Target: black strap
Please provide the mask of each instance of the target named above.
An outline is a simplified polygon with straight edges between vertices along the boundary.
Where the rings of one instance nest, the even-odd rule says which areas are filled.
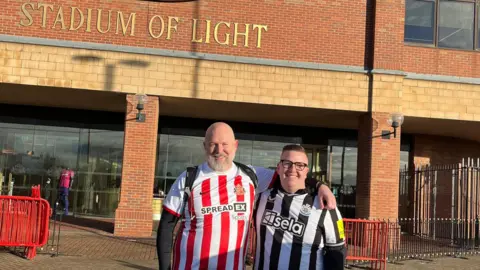
[[[258,179],[256,174],[253,169],[244,164],[237,162],[233,161],[234,164],[238,167],[251,179],[253,183],[255,188],[257,188],[258,184]]]
[[[188,167],[186,173],[185,188],[184,201],[183,208],[185,209],[186,206],[188,201],[191,194],[192,187],[197,174],[198,166],[194,166],[196,167]],[[185,212],[183,210],[183,216]]]

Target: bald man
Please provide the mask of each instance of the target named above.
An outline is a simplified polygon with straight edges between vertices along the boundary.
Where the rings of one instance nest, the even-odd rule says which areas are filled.
[[[175,241],[173,265],[172,269],[245,269],[246,242],[256,194],[268,189],[274,177],[274,171],[261,167],[246,166],[234,161],[238,143],[231,127],[227,123],[218,122],[213,124],[207,129],[203,144],[205,152],[206,162],[196,167],[192,177],[188,177],[192,170],[183,172],[175,181],[163,204],[162,216],[157,234],[157,250],[159,261],[159,269],[170,269],[173,231],[178,219],[184,217]],[[321,185],[318,189],[319,204],[323,207],[323,200],[327,201],[327,209],[334,209],[336,205],[335,198],[327,186]],[[194,179],[191,191],[188,184],[189,179]],[[312,184],[317,189],[316,182]]]

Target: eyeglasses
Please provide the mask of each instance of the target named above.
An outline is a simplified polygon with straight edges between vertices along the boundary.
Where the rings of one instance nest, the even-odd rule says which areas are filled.
[[[280,162],[284,168],[284,169],[288,169],[294,165],[297,171],[303,171],[308,165],[306,163],[300,162],[294,162],[287,160],[281,160]]]

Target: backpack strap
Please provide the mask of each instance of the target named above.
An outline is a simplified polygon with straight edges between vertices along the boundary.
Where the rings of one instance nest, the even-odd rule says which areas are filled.
[[[253,169],[244,164],[237,162],[234,161],[233,163],[242,170],[245,174],[249,176],[249,177],[252,181],[254,185],[254,188],[257,188],[258,184],[258,179],[256,174]]]
[[[185,183],[185,187],[184,191],[185,191],[183,207],[183,215],[185,215],[185,208],[190,197],[193,184],[197,174],[198,166],[194,166],[196,167],[188,167],[187,166]]]

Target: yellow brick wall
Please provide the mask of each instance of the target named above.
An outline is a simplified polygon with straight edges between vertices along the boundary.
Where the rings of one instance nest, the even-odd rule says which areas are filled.
[[[444,119],[467,120],[471,120],[480,121],[480,85],[441,82],[431,81],[413,80],[405,79],[403,89],[403,111],[406,115]]]
[[[401,76],[380,74],[375,74],[373,77],[372,104],[372,110],[375,112],[402,112],[402,101],[403,77]]]
[[[0,43],[0,81],[7,83],[74,88],[102,91],[113,91],[129,93],[144,93],[152,95],[206,99],[315,108],[337,109],[364,112],[368,110],[368,79],[366,74],[319,70],[221,62],[135,54],[9,43]],[[400,75],[373,74],[372,109],[376,112],[402,112],[407,116],[480,121],[480,86],[476,85],[407,79]],[[141,67],[135,66],[135,61],[148,64]],[[113,73],[113,77],[108,76]]]
[[[102,91],[107,90],[129,93],[144,93],[152,95],[182,97],[255,103],[361,111],[366,111],[368,102],[368,83],[366,74],[268,66],[210,61],[199,61],[190,59],[77,49],[9,43],[0,43],[0,67],[0,82],[34,85],[63,87]],[[137,68],[131,61],[143,61],[149,65]],[[113,70],[113,78],[106,75],[112,73],[107,70]],[[90,60],[84,57],[90,55]],[[111,87],[107,82],[112,81]]]

